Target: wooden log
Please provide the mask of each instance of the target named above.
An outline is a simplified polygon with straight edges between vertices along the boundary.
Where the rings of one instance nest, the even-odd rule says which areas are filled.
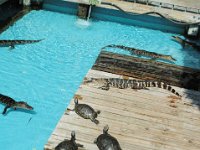
[[[200,70],[182,66],[160,62],[150,60],[136,57],[119,54],[114,53],[110,52],[102,51],[96,61],[92,69],[109,72],[111,73],[123,75],[132,77],[144,80],[155,80],[165,82],[171,85],[182,87],[195,90],[200,91]]]

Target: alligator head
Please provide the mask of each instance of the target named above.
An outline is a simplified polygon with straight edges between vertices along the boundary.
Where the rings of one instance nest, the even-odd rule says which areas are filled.
[[[183,43],[184,42],[183,39],[179,38],[181,37],[176,36],[172,36],[172,38],[175,42],[176,41],[180,43]]]
[[[175,39],[179,37],[175,36],[172,36],[172,38],[174,38]]]
[[[18,103],[17,101],[14,107],[15,108],[20,108],[28,110],[33,110],[33,107],[29,105],[25,102],[23,101],[19,101]]]
[[[167,54],[166,59],[171,61],[175,61],[177,60],[170,55],[168,55]]]

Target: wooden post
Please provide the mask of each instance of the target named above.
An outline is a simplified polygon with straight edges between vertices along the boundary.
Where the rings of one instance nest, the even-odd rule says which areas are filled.
[[[89,17],[90,13],[88,13],[92,11],[90,10],[91,8],[90,7],[92,6],[85,4],[79,4],[78,9],[78,14],[77,14],[79,18],[86,19],[88,19],[90,16]]]

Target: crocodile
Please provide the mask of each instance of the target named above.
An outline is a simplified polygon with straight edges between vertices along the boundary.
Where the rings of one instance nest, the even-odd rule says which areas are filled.
[[[29,110],[33,110],[33,107],[27,104],[26,102],[22,101],[18,101],[18,102],[11,98],[11,97],[4,95],[0,94],[0,103],[4,104],[5,106],[4,110],[3,110],[2,114],[6,114],[7,109],[9,108],[13,108],[15,111],[17,108]]]
[[[0,47],[8,47],[15,48],[15,45],[20,45],[25,44],[36,43],[41,41],[44,39],[39,39],[41,40],[0,40]]]
[[[196,42],[185,39],[180,38],[182,37],[176,36],[172,36],[173,40],[179,43],[184,47],[187,45],[188,45],[198,50],[200,50],[200,44],[199,46]]]
[[[118,48],[123,49],[128,51],[133,55],[142,56],[149,57],[153,60],[160,59],[170,61],[175,61],[177,60],[170,55],[159,54],[154,52],[150,52],[145,50],[141,50],[130,47],[125,46],[121,45],[110,44],[112,45],[108,45],[102,48],[103,49],[107,47],[116,48]]]
[[[179,97],[182,97],[178,92],[169,85],[163,82],[158,81],[142,80],[127,79],[113,78],[85,78],[83,83],[85,84],[93,82],[98,84],[98,88],[104,90],[109,90],[110,87],[116,87],[114,88],[124,89],[129,88],[138,90],[143,89],[148,89],[148,87],[156,87],[164,89],[169,91]]]

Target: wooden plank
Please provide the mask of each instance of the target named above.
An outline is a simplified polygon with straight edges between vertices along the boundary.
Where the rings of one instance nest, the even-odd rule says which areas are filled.
[[[169,97],[172,96],[170,92],[166,91],[165,90],[165,94],[163,90],[162,91],[162,96],[161,94],[158,100],[157,96],[159,96],[155,94],[158,92],[152,91],[156,89],[154,88],[150,88],[151,92],[150,94],[149,91],[145,90],[141,90],[137,91],[126,89],[127,90],[119,89],[114,89],[118,92],[116,94],[112,94],[113,90],[111,88],[110,90],[112,98],[112,99],[110,99],[111,103],[114,98],[121,99],[123,98],[123,101],[119,101],[119,100],[116,102],[122,104],[126,105],[123,103],[132,103],[133,99],[137,105],[141,103],[142,103],[141,105],[147,109],[146,107],[153,105],[152,107],[156,107],[156,105],[158,105],[166,107],[168,109],[163,113],[168,113],[166,112],[167,110],[170,114],[175,115],[175,112],[170,110],[169,108],[169,104],[172,99],[173,101],[173,99]],[[83,86],[82,84],[81,89],[83,90],[79,90],[78,93],[78,94],[82,94],[86,96],[88,95],[88,97],[91,93],[95,96],[99,98],[96,99],[102,98],[103,101],[105,96],[105,94],[103,93],[107,92],[108,94],[108,91],[104,91],[95,89],[96,88],[91,88],[88,86]],[[197,109],[191,109],[191,111],[188,111],[189,108],[184,106],[185,102],[189,104],[191,102],[187,100],[189,99],[182,98],[181,100],[179,99],[174,99],[174,103],[182,103],[183,105],[180,105],[181,112],[185,112],[187,113],[192,111],[199,119],[199,110]],[[149,104],[145,104],[149,101],[151,101],[151,103]],[[125,95],[119,94],[123,92],[123,93]],[[134,96],[134,97],[131,96],[135,95]],[[163,110],[164,109],[160,110],[163,111]]]
[[[116,108],[110,107],[102,106],[100,103],[99,106],[97,104],[91,103],[87,101],[88,104],[104,112],[105,116],[104,117],[108,119],[108,120],[113,118],[113,120],[121,121],[126,122],[131,124],[136,122],[136,118],[139,119],[145,120],[152,123],[155,126],[159,126],[161,125],[166,126],[177,129],[184,126],[185,129],[189,130],[189,132],[188,134],[192,132],[196,132],[194,133],[198,135],[200,134],[198,123],[197,125],[193,124],[190,123],[194,121],[187,122],[181,121],[177,121],[170,116],[162,117],[162,118],[154,116],[150,113],[148,112],[138,113],[137,111],[133,112],[132,112],[129,110],[120,110]],[[113,112],[115,113],[112,113]]]
[[[161,132],[157,134],[151,131],[151,129],[142,131],[143,130],[138,130],[135,128],[131,127],[131,125],[130,124],[128,129],[127,126],[128,125],[123,125],[119,124],[119,128],[116,128],[115,125],[116,122],[110,122],[109,125],[111,130],[110,131],[111,134],[116,136],[120,135],[124,137],[128,137],[132,140],[128,141],[123,141],[128,144],[134,143],[138,143],[138,139],[139,140],[142,142],[159,143],[168,145],[169,147],[171,146],[172,147],[176,145],[179,145],[179,147],[187,147],[187,141],[190,140],[190,137],[184,138],[180,135],[177,136],[177,134],[171,134],[167,131],[162,131],[163,135],[162,136]],[[83,133],[83,138],[85,137],[84,134],[95,132],[96,135],[98,135],[98,131],[95,129],[100,127],[91,126],[90,123],[90,122],[84,120],[83,122],[82,118],[77,118],[77,120],[75,120],[75,124],[72,122],[74,122],[72,118],[71,119],[67,118],[70,120],[66,123],[62,122],[63,123],[58,126],[57,125],[57,129],[62,129],[70,124],[73,125],[73,129],[75,126],[76,131],[80,129],[80,124],[82,124],[82,128],[86,128],[89,126],[92,131],[89,130],[87,131],[84,129],[82,133]],[[200,145],[198,141],[198,137],[197,139],[193,140],[193,147],[195,147],[194,145]],[[103,127],[103,125],[109,120],[105,120],[106,122],[102,122],[102,124],[100,125],[98,125]],[[149,145],[149,148],[153,146],[151,145]],[[167,139],[167,144],[165,142]],[[92,138],[92,135],[90,135],[91,137]],[[88,140],[90,141],[93,139]],[[79,123],[78,121],[79,119]]]
[[[141,125],[141,123],[136,120],[133,122],[127,122],[123,121],[115,120],[111,118],[106,118],[100,115],[99,116],[98,120],[99,118],[100,123],[98,127],[97,126],[98,130],[101,130],[105,124],[109,121],[109,125],[112,130],[111,133],[115,134],[119,133],[122,135],[131,137],[135,139],[135,138],[145,140],[157,142],[163,142],[163,139],[168,139],[168,143],[174,143],[181,145],[185,143],[187,143],[187,141],[191,139],[191,134],[192,132],[190,130],[186,131],[189,133],[185,134],[186,132],[183,132],[177,128],[178,132],[169,128],[165,126],[162,127],[157,125],[159,129],[155,127],[147,125]],[[82,120],[82,118],[75,116],[72,117],[64,116],[63,117],[60,121],[61,122],[60,127],[58,124],[57,128],[61,128],[64,123],[64,127],[65,126],[69,123],[70,124],[78,125],[82,124],[91,128],[93,128],[93,124],[88,120]],[[193,137],[193,141],[196,145],[200,145],[200,142],[198,136],[200,134],[194,134]],[[118,124],[119,128],[118,127],[117,129],[115,124]],[[65,121],[66,119],[67,117],[67,122]]]

